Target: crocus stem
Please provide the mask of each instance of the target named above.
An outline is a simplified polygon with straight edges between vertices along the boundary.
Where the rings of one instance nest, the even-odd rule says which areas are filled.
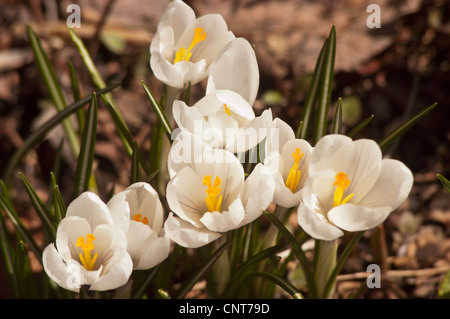
[[[171,145],[171,141],[169,140],[163,134],[162,138],[163,138],[161,150],[159,163],[161,163],[159,168],[158,189],[161,195],[164,196],[165,194],[166,185],[169,179],[169,176],[167,164],[167,160],[168,155]],[[165,102],[163,106],[165,115],[169,124],[173,127],[175,123],[174,122],[173,114],[172,110],[173,102],[179,98],[181,94],[182,90],[175,88],[167,86],[165,90]]]
[[[337,244],[337,240],[330,241],[316,240],[315,246],[316,244],[315,253],[316,253],[314,265],[314,275],[318,291],[318,295],[326,299],[330,298],[334,291],[334,287],[335,283],[333,283],[332,289],[326,292],[326,286],[329,278],[336,265],[338,242]]]
[[[268,229],[264,240],[262,249],[266,249],[267,248],[275,245],[276,241],[276,236],[277,236],[279,232],[277,227],[273,224],[271,224]],[[274,213],[277,218],[282,222],[285,216],[288,211],[288,208],[287,208],[277,205],[277,206]]]

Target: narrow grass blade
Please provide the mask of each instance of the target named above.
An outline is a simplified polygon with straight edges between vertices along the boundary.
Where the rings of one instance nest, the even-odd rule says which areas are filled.
[[[319,88],[319,83],[324,65],[325,57],[325,52],[327,49],[329,41],[325,40],[318,57],[312,77],[311,84],[306,97],[301,120],[301,127],[297,127],[297,138],[306,139],[310,126],[313,116]]]
[[[115,126],[119,134],[126,143],[124,146],[126,148],[130,146],[135,144],[134,139],[130,132],[128,127],[122,121],[120,116],[117,112],[113,105],[112,106],[107,98],[102,94],[102,98],[115,124]],[[150,170],[141,153],[137,153],[140,163],[140,164],[147,174],[149,174]],[[132,157],[133,155],[133,151],[130,155]]]
[[[53,191],[52,202],[55,213],[54,212],[55,218],[55,222],[57,226],[61,220],[65,217],[66,213],[66,206],[63,199],[59,189],[59,186],[57,185],[55,176],[51,172],[52,182],[52,187]]]
[[[19,297],[19,290],[17,274],[16,274],[14,266],[14,258],[15,260],[14,252],[9,235],[7,230],[5,221],[5,217],[1,209],[0,212],[0,248],[2,255],[6,272],[7,276],[8,274],[9,285],[12,291],[12,295],[15,299]]]
[[[393,131],[381,140],[379,143],[380,148],[383,150],[387,147],[397,138],[404,133],[421,119],[432,110],[434,109],[437,104],[438,103],[435,103],[430,106],[413,117],[398,127]]]
[[[317,289],[312,270],[311,266],[304,253],[302,249],[300,244],[292,234],[282,223],[275,215],[264,211],[265,216],[279,229],[281,233],[288,241],[304,272],[308,287],[308,290],[311,298],[317,298]]]
[[[130,183],[132,184],[140,181],[141,180],[140,173],[140,162],[139,157],[140,159],[140,152],[136,142],[134,143],[131,166],[131,174]]]
[[[97,98],[95,93],[91,100],[90,107],[89,107],[83,132],[80,154],[78,158],[77,167],[75,175],[74,190],[74,198],[78,197],[83,192],[89,189],[89,182],[91,178],[93,162],[95,153],[95,148],[97,128]]]
[[[232,242],[226,242],[220,246],[208,259],[196,273],[184,283],[178,291],[177,291],[175,299],[180,299],[184,297],[192,288],[198,281],[212,266],[224,251],[228,249]]]
[[[191,84],[190,80],[187,87],[184,91],[180,97],[180,99],[184,101],[186,105],[190,105],[191,93]]]
[[[147,177],[145,180],[146,183],[150,183],[153,179],[158,173],[158,170],[155,171],[148,176]]]
[[[102,89],[106,87],[105,81],[103,79],[96,67],[85,45],[82,40],[75,32],[72,28],[68,28],[69,33],[71,38],[78,50],[87,68],[94,83],[98,89]],[[111,94],[109,93],[105,93],[105,98],[110,104],[114,108],[115,112],[118,116],[123,126],[127,126],[121,115]],[[129,144],[127,140],[121,135],[120,131],[119,134],[125,146],[128,155],[131,155],[132,151],[132,144]]]
[[[438,291],[438,298],[441,299],[450,299],[450,271],[448,271],[445,276]]]
[[[347,135],[348,137],[352,137],[357,133],[371,122],[374,116],[373,114],[353,128]]]
[[[11,158],[5,170],[4,179],[7,184],[10,181],[14,170],[25,153],[27,152],[43,139],[49,131],[62,122],[64,119],[72,114],[82,107],[92,99],[93,94],[84,98],[79,101],[72,104],[68,107],[62,111],[57,114],[42,125],[35,131],[30,134],[25,140],[21,148],[17,149]],[[110,91],[119,86],[120,84],[116,83],[111,85],[104,89],[98,91],[96,94],[102,94]]]
[[[70,60],[69,62],[68,60],[68,65],[71,82],[71,84],[72,94],[75,102],[80,100],[81,98],[81,92],[79,82],[73,65]],[[76,112],[78,123],[78,133],[81,133],[83,129],[84,125],[85,118],[84,117],[84,113],[82,109],[80,109]]]
[[[330,103],[331,98],[332,88],[334,73],[334,66],[336,50],[336,38],[335,27],[333,26],[330,32],[328,39],[328,44],[325,53],[325,57],[324,64],[321,76],[319,90],[318,95],[317,116],[315,120],[314,139],[314,144],[323,136],[327,133],[326,132],[328,121],[328,114]]]
[[[163,109],[158,102],[151,91],[143,80],[141,83],[148,98],[160,121],[162,123],[164,130],[169,138],[169,142],[171,139],[171,135],[173,130],[170,123],[168,121]]]
[[[15,211],[14,208],[7,204],[8,201],[4,199],[3,194],[0,198],[0,207],[3,209],[7,216],[13,224],[15,228],[27,243],[30,249],[34,254],[39,262],[42,264],[42,252],[29,232],[23,224],[20,218]]]
[[[40,71],[51,98],[57,110],[60,112],[67,107],[59,82],[58,82],[48,57],[42,47],[39,39],[30,26],[27,29],[29,39]],[[63,126],[74,156],[78,156],[79,148],[79,141],[72,123],[69,119],[65,119],[62,123]]]
[[[102,94],[101,96],[111,116],[118,131],[120,136],[121,136],[125,139],[126,143],[126,145],[133,145],[134,143],[133,137],[130,132],[128,128],[124,123],[122,120],[120,115],[115,108],[106,97],[106,96]]]
[[[18,279],[19,284],[20,298],[32,298],[36,292],[36,288],[33,284],[31,268],[28,256],[28,252],[24,242],[19,240],[16,246],[14,265]]]
[[[138,282],[135,283],[139,285],[137,289],[133,294],[131,298],[134,299],[138,299],[142,298],[147,288],[151,281],[154,277],[159,269],[160,265],[159,265],[155,267],[148,273],[147,273],[143,280],[138,283]]]
[[[275,274],[269,272],[261,271],[256,271],[248,274],[246,278],[254,276],[262,277],[271,281],[288,293],[295,299],[304,299],[304,296],[298,291],[296,287],[291,284],[290,282],[279,276]]]
[[[239,289],[239,284],[242,283],[242,279],[251,268],[261,262],[266,260],[275,254],[285,249],[287,245],[279,245],[273,246],[263,250],[255,255],[252,256],[246,261],[235,271],[230,280],[225,290],[224,289],[225,294],[225,298],[230,298],[234,297],[234,292],[235,294],[236,289]]]
[[[163,145],[164,131],[161,122],[157,122],[153,129],[151,140],[151,146],[149,154],[149,161],[150,171],[159,171],[160,167],[165,164],[161,164],[161,154]],[[152,181],[152,185],[156,188],[158,184],[159,176],[155,176],[157,177]]]
[[[23,182],[28,195],[33,206],[35,210],[43,225],[44,229],[48,232],[52,239],[55,239],[56,235],[56,228],[52,220],[51,214],[46,205],[42,201],[34,189],[31,184],[22,173],[18,173]]]
[[[449,193],[450,191],[450,181],[440,174],[437,174],[436,176],[440,181],[444,187]]]
[[[333,119],[332,127],[331,132],[333,134],[342,134],[342,98],[339,98],[337,103]]]

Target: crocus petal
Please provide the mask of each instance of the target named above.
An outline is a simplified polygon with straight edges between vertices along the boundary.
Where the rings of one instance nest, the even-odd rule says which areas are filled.
[[[183,88],[190,82],[192,86],[193,85],[199,82],[204,79],[207,75],[207,66],[206,61],[203,59],[194,63],[189,61],[181,61],[174,64],[173,66],[178,72],[183,80]]]
[[[323,137],[315,144],[314,153],[311,160],[310,171],[312,173],[325,169],[335,169],[335,171],[346,170],[351,157],[353,154],[351,150],[353,147],[353,143],[352,139],[344,135],[338,134],[330,134]],[[341,165],[337,164],[334,166],[329,166],[337,162],[343,163]]]
[[[241,200],[239,196],[229,205],[228,209],[221,212],[216,211],[212,212],[206,212],[200,220],[209,230],[216,232],[225,232],[236,228],[241,222],[244,219],[245,211]]]
[[[269,131],[272,120],[272,114],[271,109],[266,110],[259,116],[250,121],[245,127],[239,129],[232,140],[227,142],[225,148],[229,151],[233,153],[240,153],[245,152],[254,147],[262,141],[267,135]]]
[[[348,178],[352,181],[347,191],[349,193],[353,193],[352,202],[356,203],[369,192],[375,183],[381,170],[382,160],[382,153],[380,148],[375,141],[367,139],[354,140],[355,150],[351,164],[347,172]]]
[[[221,237],[221,233],[208,230],[206,227],[200,228],[196,227],[189,223],[179,218],[175,217],[171,212],[165,223],[165,229],[171,239],[181,246],[191,248],[197,248],[206,245],[211,242]]]
[[[162,82],[173,87],[180,88],[184,88],[184,79],[179,69],[175,68],[172,62],[173,56],[174,36],[172,28],[167,26],[160,29],[159,31],[155,33],[150,46],[150,66],[156,78]]]
[[[134,266],[134,269],[141,270],[149,269],[159,264],[167,258],[169,254],[170,250],[170,239],[163,229],[159,237],[154,231],[151,236],[147,239],[145,249],[140,257],[138,264]]]
[[[186,105],[183,101],[176,100],[173,105],[173,113],[174,119],[177,124],[179,128],[184,129],[194,134],[198,130],[202,131],[204,129],[210,128],[204,117],[196,107],[190,107]]]
[[[283,171],[281,171],[282,177],[286,181],[290,171],[293,166],[295,162],[294,158],[292,155],[296,150],[297,148],[301,150],[299,151],[304,154],[299,163],[298,168],[301,172],[301,178],[297,187],[297,189],[301,188],[305,182],[309,174],[309,165],[311,160],[312,154],[312,148],[309,143],[305,140],[301,139],[291,139],[285,143],[282,149],[281,155],[283,159]]]
[[[110,267],[114,264],[115,260],[114,260],[116,252],[122,250],[127,250],[127,243],[126,234],[117,227],[113,225],[102,224],[98,226],[93,232],[93,234],[96,238],[94,242],[95,247],[95,251],[98,252],[98,256],[97,261],[104,265],[104,271],[108,272]]]
[[[89,192],[85,192],[71,202],[67,209],[66,217],[77,216],[85,219],[90,223],[92,230],[96,227],[101,224],[112,224],[112,218],[110,214],[109,210],[107,206],[95,193]]]
[[[285,122],[279,118],[275,118],[272,122],[269,135],[266,144],[266,150],[265,148],[266,156],[273,152],[281,153],[283,147],[287,141],[295,139],[295,134],[292,128]]]
[[[195,163],[202,162],[204,161],[205,155],[203,155],[213,149],[198,136],[190,132],[184,131],[180,131],[173,141],[168,155],[167,164],[170,178],[173,178],[182,168],[187,167],[195,168]]]
[[[85,237],[87,233],[92,233],[92,229],[87,220],[83,218],[76,216],[63,218],[58,225],[56,237],[56,245],[60,254],[65,261],[67,261],[74,257],[78,258],[77,249],[74,244],[79,237]]]
[[[133,264],[136,265],[138,264],[141,256],[147,247],[149,243],[148,239],[150,238],[153,233],[150,227],[142,223],[143,222],[130,221],[129,232],[128,230],[127,235],[128,251],[133,261]]]
[[[371,207],[376,207],[389,206],[394,210],[406,199],[410,192],[413,184],[413,176],[409,168],[405,166],[402,162],[392,159],[384,159],[382,162],[382,166],[381,171],[375,184],[365,197],[359,201],[359,205]]]
[[[312,237],[316,239],[324,240],[329,241],[334,240],[340,237],[344,234],[339,228],[326,221],[322,215],[318,214],[311,210],[301,203],[298,208],[297,213],[297,217],[298,223],[302,229]]]
[[[334,183],[336,174],[333,170],[329,169],[330,170],[324,170],[309,176],[302,190],[302,204],[306,205],[309,210],[320,212],[325,216],[325,215],[333,206]]]
[[[290,208],[296,206],[300,203],[302,196],[302,190],[297,191],[293,194],[289,188],[287,188],[284,184],[282,185],[278,185],[278,186],[274,194],[274,202],[279,205],[286,208]]]
[[[228,43],[222,50],[212,64],[208,80],[206,92],[209,93],[218,90],[230,90],[236,92],[246,100],[250,105],[254,104],[258,90],[259,84],[259,72],[256,58],[254,50],[248,41],[242,38],[236,38]]]
[[[179,42],[179,39],[188,26],[195,20],[196,16],[192,8],[180,0],[174,0],[169,3],[166,9],[161,17],[159,21],[157,30],[167,26],[171,27],[175,36],[175,43]]]
[[[163,209],[162,204],[156,191],[149,183],[143,182],[138,182],[131,185],[126,189],[130,191],[127,197],[127,200],[130,204],[130,209],[134,214],[139,213],[144,217],[147,217],[148,221],[148,225],[157,233],[159,233],[163,226]]]
[[[255,166],[252,172],[245,181],[244,186],[244,191],[243,202],[245,206],[245,216],[240,225],[241,226],[248,224],[260,216],[262,213],[269,205],[272,201],[275,188],[275,183],[268,169],[261,163],[260,163]]]
[[[127,239],[125,233],[115,226],[103,224],[98,226],[93,233],[96,238],[95,243],[95,249],[98,253],[97,261],[103,265],[103,274],[91,285],[90,290],[100,290],[98,291],[113,289],[117,288],[125,284],[128,280],[133,269],[133,262],[127,250]]]
[[[208,14],[198,18],[189,25],[183,33],[178,43],[176,41],[177,48],[183,47],[188,48],[192,41],[194,34],[194,30],[199,27],[203,29],[206,34],[205,40],[194,46],[192,50],[191,49],[192,55],[190,61],[194,63],[204,59],[207,67],[209,67],[217,55],[229,41],[235,38],[232,32],[228,31],[228,28],[226,22],[220,14]]]
[[[244,179],[245,177],[243,168],[237,157],[233,154],[224,150],[212,150],[205,154],[205,162],[201,163],[196,163],[195,170],[198,176],[203,179],[205,176],[209,175],[213,177],[218,176],[220,177],[222,183],[220,187],[223,195],[222,205],[222,209],[226,210],[233,200],[234,201],[244,190]],[[206,186],[195,190],[203,189],[206,191]],[[206,197],[205,193],[200,194]],[[206,212],[205,208],[202,212]],[[206,203],[204,207],[206,208]]]
[[[229,90],[220,90],[216,90],[215,92],[217,99],[221,102],[221,106],[222,105],[226,104],[229,109],[234,113],[236,113],[232,115],[237,115],[246,120],[240,121],[245,124],[256,117],[252,108],[252,104],[248,103],[244,98],[236,92]]]
[[[42,259],[43,263],[43,267],[47,275],[57,284],[63,288],[68,290],[73,291],[78,293],[81,285],[86,283],[82,281],[79,275],[80,273],[79,269],[80,265],[77,266],[73,264],[69,269],[62,257],[56,249],[54,244],[50,244],[44,249]]]
[[[220,126],[216,125],[210,121],[206,121],[204,116],[196,105],[205,102],[204,100],[212,100],[208,97],[204,97],[201,101],[192,107],[187,106],[183,101],[175,101],[173,105],[173,113],[175,122],[178,124],[179,128],[190,133],[194,134],[204,142],[214,148],[221,148],[223,144],[224,129],[221,127],[226,125],[221,121],[219,122]],[[224,109],[222,105],[220,109]],[[192,158],[191,163],[194,162]],[[210,115],[209,119],[211,119]]]
[[[367,230],[375,227],[383,223],[390,213],[392,211],[390,207],[380,207],[374,208],[359,206],[352,204],[343,204],[335,207],[328,212],[328,217],[331,222],[342,229],[353,232]]]
[[[127,200],[127,196],[130,192],[130,190],[126,190],[116,194],[108,201],[107,205],[110,211],[113,222],[113,224],[121,229],[126,233],[128,231],[130,219],[130,211],[131,211],[129,202]]]
[[[218,98],[215,92],[207,94],[195,103],[193,107],[194,107],[200,112],[203,117],[207,117],[212,115],[220,111],[224,111],[224,105],[222,105],[226,102],[221,102]]]
[[[121,251],[116,251],[115,256],[117,260],[111,268],[105,273],[95,282],[90,286],[89,290],[104,291],[118,288],[126,284],[128,281],[133,269],[133,263],[131,258],[129,254],[124,250],[119,250]]]
[[[196,172],[189,167],[186,167],[179,171],[177,175],[168,182],[166,194],[168,203],[171,210],[184,220],[198,227],[202,226],[200,219],[202,214],[207,210],[205,201],[206,193],[201,190],[206,190],[206,187]]]

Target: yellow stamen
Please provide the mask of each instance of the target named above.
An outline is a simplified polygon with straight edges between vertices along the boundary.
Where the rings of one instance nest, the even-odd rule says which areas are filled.
[[[146,217],[142,218],[142,215],[138,213],[139,214],[135,214],[132,218],[134,221],[141,222],[146,225],[148,224],[148,219]]]
[[[221,180],[219,176],[216,176],[216,177],[213,184],[211,182],[211,177],[210,175],[206,175],[203,180],[203,184],[209,187],[206,189],[207,196],[205,199],[206,204],[209,212],[219,211],[220,213],[221,209],[221,205],[223,197],[224,196],[220,195],[221,190],[220,186],[221,184]]]
[[[296,148],[294,153],[292,153],[292,155],[294,159],[294,164],[291,168],[285,184],[291,191],[293,193],[294,193],[297,187],[301,177],[301,171],[299,168],[300,161],[301,159],[304,155],[299,148]]]
[[[85,268],[89,271],[93,269],[94,266],[98,256],[98,252],[97,254],[96,252],[93,258],[90,252],[95,248],[94,244],[92,243],[95,239],[95,236],[92,234],[87,234],[86,237],[86,242],[84,237],[80,237],[77,239],[76,246],[81,248],[83,250],[83,254],[79,252],[79,257],[81,262]]]
[[[227,106],[227,104],[224,104],[225,112],[229,117],[230,115],[230,110]]]
[[[342,172],[339,172],[335,177],[336,181],[332,184],[337,186],[337,187],[334,194],[334,203],[333,207],[347,203],[353,196],[353,193],[352,193],[348,195],[343,199],[344,192],[346,188],[348,188],[351,182],[347,177],[348,175]]]
[[[176,56],[174,62],[173,61],[174,64],[181,61],[189,61],[192,55],[191,51],[194,47],[196,45],[200,42],[205,40],[207,35],[205,33],[203,28],[197,27],[194,31],[194,36],[192,41],[188,49],[186,50],[185,48],[181,47],[177,53],[176,51]]]

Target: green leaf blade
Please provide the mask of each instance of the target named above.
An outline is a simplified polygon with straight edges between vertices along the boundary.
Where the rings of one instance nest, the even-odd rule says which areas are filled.
[[[44,227],[48,232],[50,234],[51,238],[55,239],[56,235],[56,228],[52,221],[51,213],[42,201],[34,189],[31,184],[21,172],[19,175],[23,182],[31,202],[34,208]]]
[[[224,251],[228,249],[232,242],[226,242],[220,246],[208,259],[193,276],[186,281],[177,292],[175,299],[179,299],[184,297],[192,288],[198,281],[212,266],[214,264]]]
[[[147,85],[144,81],[140,81],[148,98],[163,127],[165,132],[169,139],[170,142],[171,138],[172,132],[173,131],[172,127],[167,118],[163,109],[160,105]]]
[[[311,298],[317,298],[317,289],[316,285],[312,271],[311,266],[304,253],[302,249],[300,244],[292,234],[282,223],[275,215],[264,211],[264,215],[279,229],[283,236],[287,239],[291,246],[295,255],[297,258],[302,268],[305,275],[310,295]]]
[[[89,182],[91,178],[93,162],[95,154],[95,148],[97,128],[97,98],[95,93],[92,97],[83,132],[80,154],[78,158],[74,187],[74,198],[78,197],[83,192],[89,189]]]
[[[296,138],[306,139],[310,127],[314,112],[314,107],[316,103],[319,86],[321,75],[323,71],[325,58],[325,53],[328,47],[329,39],[325,40],[318,57],[312,77],[311,84],[306,97],[303,111],[301,121],[297,130]]]
[[[321,77],[319,90],[318,95],[317,116],[315,124],[314,135],[314,144],[322,137],[326,134],[326,132],[328,121],[328,114],[331,98],[332,88],[334,73],[334,68],[336,49],[336,38],[335,27],[333,26],[330,32],[328,39],[329,42],[325,52],[325,57],[323,71]]]
[[[434,109],[437,104],[438,103],[434,103],[408,120],[398,127],[385,137],[379,142],[379,145],[382,150],[386,149],[393,141],[408,130],[426,115],[431,111]]]

